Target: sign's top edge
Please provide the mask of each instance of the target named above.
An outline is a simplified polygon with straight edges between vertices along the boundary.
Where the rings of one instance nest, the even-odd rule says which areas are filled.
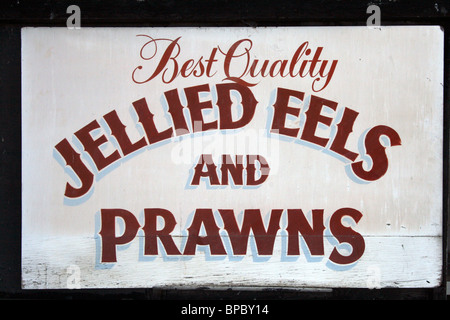
[[[288,31],[296,30],[303,31],[322,31],[326,30],[331,31],[355,31],[360,32],[367,29],[367,32],[388,32],[404,30],[418,30],[416,32],[428,30],[431,32],[439,34],[444,38],[444,27],[437,25],[390,25],[386,26],[260,26],[256,27],[240,26],[188,26],[184,27],[178,26],[169,26],[165,27],[157,26],[133,27],[123,27],[117,26],[107,27],[101,26],[103,27],[80,27],[76,29],[59,26],[33,26],[21,27],[21,34],[51,30],[57,32],[73,32],[81,34],[95,30],[99,31],[106,30],[115,30],[119,31],[128,30],[137,30],[141,31],[144,30],[179,31],[184,31],[223,32],[228,30],[232,31],[241,30],[245,30],[250,33],[267,30]]]
[[[321,26],[254,26],[256,27],[248,26],[93,26],[81,27],[77,30],[88,29],[196,29],[194,30],[201,29],[363,29],[365,28],[374,30],[389,29],[412,28],[419,28],[423,29],[430,28],[438,28],[443,29],[442,25],[395,25],[373,26],[366,26],[362,25],[354,26],[330,26],[325,25]],[[25,26],[20,29],[64,29],[71,30],[73,29],[62,26]]]

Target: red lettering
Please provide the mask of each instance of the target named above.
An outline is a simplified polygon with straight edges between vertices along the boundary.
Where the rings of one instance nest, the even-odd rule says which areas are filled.
[[[209,85],[207,84],[186,88],[184,89],[187,101],[187,108],[189,109],[192,123],[193,132],[205,131],[218,128],[217,120],[209,123],[205,123],[203,117],[202,110],[207,109],[213,109],[212,101],[200,101],[199,94],[201,92],[210,92]]]
[[[246,169],[247,173],[247,179],[246,181],[247,185],[257,185],[261,184],[268,178],[270,170],[267,160],[263,157],[259,155],[247,155],[247,165]],[[260,172],[260,176],[257,180],[256,173],[258,170],[256,166],[256,162],[258,162],[260,167],[259,172]]]
[[[101,127],[95,119],[74,134],[83,146],[84,150],[92,159],[96,168],[100,171],[121,158],[147,146],[170,138],[174,136],[215,129],[235,129],[244,127],[253,119],[258,102],[249,88],[238,83],[226,83],[216,85],[219,116],[217,120],[205,122],[202,111],[214,109],[211,100],[202,101],[199,93],[210,92],[209,84],[184,88],[187,102],[186,106],[182,105],[176,88],[164,93],[168,106],[168,112],[172,118],[172,125],[161,131],[157,128],[153,114],[150,110],[144,97],[132,103],[145,134],[136,141],[131,141],[125,126],[114,110],[103,116],[118,144],[122,155],[116,150],[111,151],[109,155],[105,155],[101,148],[109,141],[106,136],[97,132]],[[320,124],[330,127],[335,118],[321,113],[326,107],[335,113],[338,103],[312,95],[308,108],[304,113],[306,118],[301,135],[298,137],[301,127],[286,127],[286,119],[288,115],[302,119],[300,107],[292,107],[293,98],[301,102],[305,98],[303,92],[278,87],[271,127],[271,132],[300,139],[326,148],[352,161],[351,168],[355,176],[366,181],[373,181],[382,177],[387,171],[389,162],[386,152],[387,145],[383,143],[383,137],[387,138],[389,146],[401,145],[400,135],[393,129],[383,124],[370,129],[364,138],[365,152],[356,163],[359,154],[348,149],[347,142],[359,113],[349,108],[344,109],[339,123],[335,124],[336,134],[331,137],[332,129],[327,137],[317,135],[316,131]],[[93,174],[84,164],[79,153],[64,138],[55,148],[78,177],[82,186],[76,187],[67,182],[65,195],[70,198],[81,197],[89,191],[93,182]],[[248,155],[247,160],[245,185],[259,185],[267,179],[270,169],[266,160],[260,155]],[[211,185],[221,184],[211,155],[203,155],[195,168],[191,185],[198,185],[201,177],[208,177]],[[222,185],[228,184],[228,173],[232,173],[235,185],[243,185],[243,180],[236,171],[243,171],[242,166],[225,165],[222,169]],[[232,112],[233,102],[231,98],[232,92],[237,92],[241,97],[242,115],[237,119],[233,119]],[[211,64],[214,60],[215,52],[207,61]],[[188,116],[191,121],[191,128],[187,123]],[[317,58],[313,66],[322,61]],[[367,168],[363,166],[364,160],[368,162]],[[235,56],[233,52],[229,59],[246,54]],[[185,116],[186,109],[190,114]]]
[[[126,244],[134,239],[140,226],[134,215],[129,211],[121,209],[101,209],[101,223],[102,227],[100,233],[102,240],[102,263],[109,262],[117,262],[116,251],[116,246]],[[116,235],[116,230],[115,226],[117,217],[123,220],[125,228],[123,234],[119,236]]]
[[[135,74],[137,70],[141,70],[142,66],[136,67],[132,74],[132,78],[134,82],[140,84],[145,83],[151,80],[163,72],[162,81],[165,83],[169,83],[174,80],[178,73],[178,64],[176,58],[179,54],[181,49],[178,41],[181,37],[174,40],[166,39],[154,39],[148,36],[144,35],[140,35],[151,39],[142,47],[140,51],[140,55],[143,60],[150,60],[156,56],[158,50],[157,43],[161,41],[170,41],[159,62],[152,75],[143,81],[136,80]],[[144,49],[150,44],[154,46],[153,55],[148,57],[144,55]],[[173,68],[172,75],[166,80],[165,76],[169,69],[168,69],[167,65],[169,61],[173,61]],[[175,53],[174,53],[176,48],[179,50]]]
[[[189,233],[183,255],[194,255],[196,250],[196,245],[207,245],[210,247],[210,251],[211,255],[227,255],[221,239],[219,232],[219,228],[216,223],[214,217],[212,209],[196,209],[192,223],[188,229],[187,229]],[[207,235],[203,236],[200,236],[200,229],[202,224]]]
[[[346,143],[349,136],[352,131],[353,125],[357,116],[358,116],[358,112],[348,108],[345,108],[343,114],[342,118],[339,124],[337,124],[337,130],[336,135],[329,149],[353,161],[358,157],[358,154],[349,150],[345,148]]]
[[[234,185],[243,185],[243,169],[244,171],[243,162],[243,155],[236,155],[234,164],[230,155],[222,155],[222,164],[220,169],[221,171],[221,185],[228,185],[228,178],[229,174],[231,175]]]
[[[211,51],[211,52],[209,59],[205,60],[206,64],[207,63],[206,69],[206,73],[207,77],[211,77],[215,75],[217,73],[215,72],[212,74],[211,75],[212,67],[213,63],[218,61],[215,57],[217,50],[217,48],[213,48]]]
[[[283,210],[272,210],[268,227],[266,232],[264,224],[262,220],[260,210],[256,209],[248,209],[244,211],[244,216],[241,230],[239,230],[233,210],[223,209],[218,209],[224,223],[224,229],[228,232],[234,255],[245,255],[247,251],[248,241],[250,230],[252,230],[259,255],[271,255],[273,252],[274,243],[277,232],[280,228],[279,223]]]
[[[301,101],[303,101],[304,96],[303,92],[296,91],[282,88],[277,88],[277,97],[276,101],[273,106],[274,108],[274,112],[272,124],[271,131],[272,132],[293,137],[296,137],[299,131],[299,128],[289,128],[285,127],[285,119],[288,114],[298,117],[300,113],[300,109],[298,108],[289,107],[288,105],[291,97],[295,97]]]
[[[333,119],[329,117],[322,115],[321,112],[324,106],[330,107],[334,112],[337,107],[337,103],[333,101],[322,98],[312,95],[308,109],[305,113],[306,115],[306,120],[302,134],[300,139],[325,147],[327,144],[329,139],[327,138],[319,137],[315,135],[316,130],[318,123],[326,124],[326,126],[330,126]]]
[[[120,154],[117,150],[105,157],[99,147],[108,142],[108,141],[105,135],[101,135],[101,136],[94,140],[92,136],[91,137],[91,132],[97,129],[100,129],[100,126],[96,120],[95,120],[90,123],[75,133],[75,135],[79,140],[83,146],[85,151],[90,155],[96,166],[99,172],[100,171],[115,161],[121,158]]]
[[[220,125],[220,129],[233,129],[240,128],[248,124],[252,119],[254,115],[257,103],[258,103],[253,94],[249,88],[236,83],[228,83],[226,84],[219,84],[216,86],[218,99],[217,102],[217,106],[219,107]],[[243,111],[240,119],[233,121],[231,109],[232,105],[231,95],[231,91],[236,91],[240,94],[241,98],[241,102]]]
[[[56,145],[55,148],[61,155],[65,159],[66,165],[70,166],[79,179],[81,184],[79,188],[75,187],[68,183],[66,185],[65,191],[64,195],[69,198],[77,198],[82,196],[86,194],[91,188],[93,184],[94,175],[85,165],[81,159],[81,155],[75,151],[67,140],[68,139],[64,139]]]
[[[367,181],[373,181],[382,177],[387,171],[389,162],[385,151],[386,147],[381,144],[380,137],[385,136],[389,138],[390,144],[392,146],[396,146],[401,145],[401,139],[397,132],[393,129],[384,125],[380,125],[373,128],[368,131],[364,142],[367,154],[371,159],[372,164],[370,169],[365,170],[363,166],[363,161],[354,162],[351,166],[354,174],[360,178]]]
[[[220,185],[219,179],[216,172],[216,166],[212,158],[212,155],[208,154],[202,154],[200,157],[198,162],[194,169],[194,174],[190,185],[199,185],[201,177],[205,177],[209,178],[209,185]],[[206,165],[206,171],[202,170]]]
[[[250,39],[242,39],[235,42],[229,49],[226,53],[221,52],[225,55],[223,70],[226,76],[225,80],[230,80],[238,83],[245,86],[253,86],[257,84],[252,84],[245,81],[241,79],[247,71],[249,67],[249,63],[250,59],[249,55],[253,44]],[[232,62],[235,58],[239,58],[244,56],[244,63],[240,64],[245,66],[244,67],[240,74],[236,76],[232,76],[230,73],[232,68],[231,69]],[[244,44],[243,53],[236,53],[237,49],[239,48],[241,44]],[[245,47],[246,44],[249,47]]]
[[[270,169],[268,162],[263,156],[257,155],[247,155],[246,158],[247,163],[246,166],[246,185],[252,186],[261,184],[269,177]],[[201,177],[209,178],[209,185],[220,185],[219,177],[216,171],[217,167],[215,164],[211,154],[202,154],[200,157],[198,162],[194,169],[193,177],[190,183],[192,185],[199,185]],[[222,185],[228,185],[228,173],[231,173],[233,179],[234,185],[243,185],[243,172],[244,168],[242,164],[243,156],[236,156],[236,163],[234,164],[230,155],[222,155],[222,164],[220,165],[220,169],[222,177]],[[257,175],[259,172],[259,178]]]
[[[342,224],[342,218],[345,216],[350,216],[357,224],[362,217],[361,212],[351,208],[343,208],[336,211],[330,218],[330,230],[334,237],[341,243],[348,243],[352,247],[352,251],[350,255],[342,255],[337,248],[334,248],[329,258],[333,262],[337,264],[350,264],[356,262],[363,254],[365,250],[365,245],[364,238],[358,232],[354,231],[351,227],[347,227]]]
[[[145,224],[142,228],[145,234],[145,242],[144,255],[158,255],[157,241],[158,237],[165,249],[167,255],[179,255],[181,254],[174,242],[170,234],[174,229],[177,223],[173,214],[169,211],[164,209],[158,208],[154,208],[150,209],[145,209],[144,212],[145,220]],[[164,226],[161,230],[157,230],[157,222],[158,216],[164,220]]]
[[[160,208],[144,209],[145,224],[142,228],[144,235],[143,255],[158,255],[158,241],[159,239],[167,255],[196,255],[197,246],[208,246],[212,255],[223,255],[227,254],[212,208],[196,209],[191,224],[187,228],[188,234],[186,244],[182,254],[176,245],[171,234],[177,224],[175,217],[170,211]],[[233,209],[218,209],[223,225],[223,230],[227,233],[233,255],[246,255],[250,236],[254,239],[258,255],[272,255],[280,224],[283,209],[272,209],[270,215],[268,223],[266,227],[259,209],[244,209],[242,223],[238,223]],[[118,246],[129,243],[135,238],[140,227],[138,220],[131,212],[121,209],[101,209],[101,216],[101,263],[117,262],[116,250]],[[299,242],[299,234],[303,237],[311,255],[324,255],[324,209],[312,209],[312,220],[310,224],[301,209],[287,209],[287,216],[288,223],[286,230],[288,234],[287,256],[300,255]],[[343,255],[337,247],[333,248],[329,258],[331,262],[338,264],[350,264],[356,262],[363,254],[365,250],[364,238],[350,227],[345,226],[342,221],[344,217],[349,217],[358,223],[362,216],[360,212],[351,208],[342,208],[333,213],[330,218],[329,230],[340,244],[346,243],[352,247],[351,254]],[[123,230],[121,234],[117,234],[116,227],[120,218],[123,223]],[[158,229],[158,218],[164,222],[163,226]]]
[[[288,248],[287,255],[300,255],[299,244],[299,232],[302,236],[310,251],[311,255],[324,255],[323,233],[325,229],[323,222],[324,209],[318,209],[312,210],[312,228],[301,209],[287,209],[288,217],[288,225],[286,229],[288,233]]]
[[[306,65],[305,60],[302,64],[300,69],[296,72],[295,73],[295,68],[297,64],[301,59],[301,58],[306,51],[310,52],[312,50],[306,48],[308,47],[308,42],[304,42],[298,47],[293,56],[290,63],[289,69],[289,73],[291,77],[295,77],[298,76],[303,77],[307,76],[302,74]],[[308,55],[309,53],[305,54]]]
[[[173,130],[171,127],[163,131],[159,132],[154,122],[154,115],[150,111],[145,99],[146,98],[141,98],[143,99],[138,100],[133,103],[134,108],[139,118],[139,121],[142,125],[146,134],[150,144],[156,143],[163,140],[168,139],[172,136]]]
[[[164,93],[166,100],[168,104],[168,112],[170,113],[175,130],[177,136],[183,135],[189,133],[189,129],[183,114],[183,110],[184,108],[180,100],[177,89],[173,89]]]
[[[114,110],[107,114],[103,117],[111,130],[111,133],[116,139],[124,156],[129,154],[146,146],[147,144],[144,136],[141,139],[134,143],[131,142],[129,137],[126,131],[126,127],[121,121],[118,116],[116,111]]]

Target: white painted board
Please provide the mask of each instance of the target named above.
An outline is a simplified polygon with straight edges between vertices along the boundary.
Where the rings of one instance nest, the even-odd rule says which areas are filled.
[[[436,287],[442,280],[443,61],[443,30],[434,26],[395,26],[387,27],[156,28],[22,28],[22,282],[25,289],[70,288],[209,287]]]

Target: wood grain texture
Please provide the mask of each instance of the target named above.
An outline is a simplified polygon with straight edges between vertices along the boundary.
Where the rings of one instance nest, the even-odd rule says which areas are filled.
[[[210,256],[207,250],[199,249],[195,256],[174,257],[168,256],[143,256],[143,239],[139,238],[118,249],[118,263],[99,263],[100,238],[73,237],[38,239],[24,237],[24,250],[22,285],[24,289],[58,289],[71,288],[73,277],[73,267],[79,270],[79,288],[145,288],[152,287],[167,288],[174,287],[179,288],[208,287],[212,289],[229,288],[303,288],[383,288],[410,288],[414,287],[431,288],[440,285],[440,264],[433,260],[442,253],[441,237],[366,237],[367,253],[358,263],[346,266],[333,265],[327,258],[332,248],[327,242],[325,257],[316,257],[303,253],[297,257],[285,257],[279,245],[271,257],[258,256],[253,253],[244,257],[226,256]],[[95,259],[84,252],[97,252]],[[392,258],[384,260],[382,255],[387,255]],[[277,243],[283,241],[282,237],[278,237]],[[46,251],[41,250],[45,245]]]

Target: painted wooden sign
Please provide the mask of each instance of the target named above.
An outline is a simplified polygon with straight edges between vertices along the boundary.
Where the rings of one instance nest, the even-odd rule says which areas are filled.
[[[398,27],[150,28],[23,28],[22,33],[22,198],[22,279],[24,288],[205,287],[432,287],[440,285],[442,265],[443,32],[438,26]]]

